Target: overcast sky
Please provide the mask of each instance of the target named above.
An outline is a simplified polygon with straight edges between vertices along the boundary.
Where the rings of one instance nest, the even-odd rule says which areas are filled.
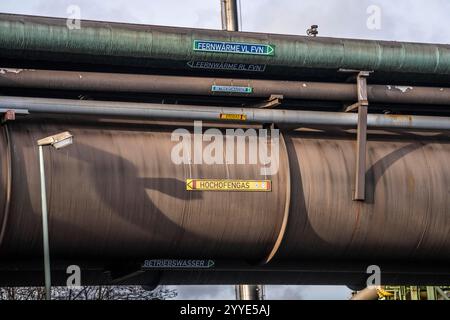
[[[319,24],[319,36],[344,37],[421,42],[450,43],[450,0],[276,0],[241,0],[241,30],[248,31],[304,35],[307,28],[313,24]],[[67,8],[71,5],[77,5],[81,10],[81,18],[85,19],[176,26],[220,29],[220,0],[46,0],[0,0],[0,12],[61,17],[68,17]],[[282,286],[269,286],[265,292],[268,299],[348,299],[350,292],[346,287]],[[179,298],[234,299],[234,288],[230,286],[178,286]]]
[[[350,298],[351,292],[346,286],[305,286],[291,285],[287,286],[277,285],[269,285],[265,287],[265,295],[266,299],[283,300],[295,300],[299,299],[304,300],[345,300]],[[176,288],[178,293],[177,299],[203,299],[207,300],[212,299],[227,299],[231,300],[235,299],[235,291],[234,286],[196,286],[168,286],[168,288]]]

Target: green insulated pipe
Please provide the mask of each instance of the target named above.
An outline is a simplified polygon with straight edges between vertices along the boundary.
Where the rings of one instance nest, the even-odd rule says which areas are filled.
[[[448,75],[450,71],[450,44],[426,44],[330,38],[295,36],[181,28],[87,21],[81,21],[81,28],[70,30],[66,24],[66,19],[0,14],[0,56],[18,58],[57,58],[64,61],[73,61],[74,56],[83,56],[86,62],[90,57],[127,65],[132,59],[134,63],[146,64],[152,61],[157,64],[164,61],[166,67],[175,66],[176,62],[185,64],[189,61],[205,61],[260,64],[274,66],[306,68],[349,69]],[[204,50],[194,50],[194,40],[204,40],[262,45],[266,48],[263,54],[208,52]]]

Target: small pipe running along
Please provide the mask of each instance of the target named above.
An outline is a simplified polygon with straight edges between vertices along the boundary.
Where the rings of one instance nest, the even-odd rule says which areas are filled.
[[[237,8],[237,4],[236,0],[221,0],[222,20],[222,29],[228,31],[237,31],[239,30],[238,19]]]
[[[29,88],[35,88],[57,90],[111,91],[116,92],[160,93],[175,94],[227,96],[232,95],[267,98],[273,94],[283,95],[286,99],[322,100],[335,101],[355,101],[357,97],[356,84],[292,81],[258,80],[194,77],[108,73],[44,70],[0,68],[0,87]],[[436,105],[450,105],[450,88],[435,87],[402,86],[390,85],[367,85],[368,98],[370,102],[385,103],[402,103]],[[239,87],[251,88],[242,93],[231,90]],[[214,90],[214,87],[227,87],[231,92]]]
[[[223,121],[222,115],[242,115],[243,123],[268,123],[303,126],[323,126],[356,127],[359,114],[340,112],[327,112],[296,110],[275,110],[248,108],[218,107],[207,106],[175,105],[104,101],[96,101],[38,98],[12,97],[0,97],[0,108],[26,110],[31,113],[45,113],[79,115],[112,116],[151,119],[184,120]],[[398,115],[369,114],[367,118],[367,127],[379,128],[433,130],[450,130],[450,117]]]

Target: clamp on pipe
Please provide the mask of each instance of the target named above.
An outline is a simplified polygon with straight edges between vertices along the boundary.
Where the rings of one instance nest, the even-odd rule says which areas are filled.
[[[18,109],[10,109],[0,108],[1,122],[2,125],[8,121],[13,121],[16,119],[16,115],[27,115],[29,114],[28,110]]]

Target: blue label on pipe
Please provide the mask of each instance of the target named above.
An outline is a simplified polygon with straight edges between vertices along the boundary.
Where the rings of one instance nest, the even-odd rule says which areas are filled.
[[[266,68],[266,64],[256,64],[238,63],[220,62],[198,61],[190,61],[186,63],[190,68],[197,69],[221,70],[230,71],[235,71],[256,72],[264,72]]]
[[[151,260],[146,260],[142,266],[143,269],[175,269],[179,268],[184,269],[191,269],[189,268],[195,269],[210,268],[214,267],[215,263],[213,260],[197,260],[191,259],[193,260],[179,259],[155,259]]]
[[[253,55],[262,55],[269,56],[274,55],[275,49],[274,45],[260,44],[241,43],[235,42],[224,42],[220,41],[200,40],[194,40],[193,46],[193,50],[196,51],[210,52],[225,53],[246,54]]]
[[[214,85],[211,87],[211,91],[214,92],[221,92],[236,93],[249,94],[253,92],[253,88],[252,87],[234,86],[224,86]]]

